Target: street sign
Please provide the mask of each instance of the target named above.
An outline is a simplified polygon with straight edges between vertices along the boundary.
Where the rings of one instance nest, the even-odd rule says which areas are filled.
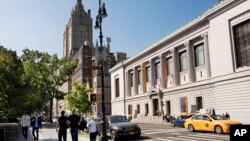
[[[4,141],[5,140],[4,136],[5,138],[5,134],[4,131],[5,133],[4,129],[0,129],[0,141]]]

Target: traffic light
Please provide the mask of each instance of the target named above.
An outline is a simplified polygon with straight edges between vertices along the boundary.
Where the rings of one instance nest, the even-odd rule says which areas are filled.
[[[91,102],[95,102],[97,97],[96,98],[96,94],[90,94],[90,100]]]

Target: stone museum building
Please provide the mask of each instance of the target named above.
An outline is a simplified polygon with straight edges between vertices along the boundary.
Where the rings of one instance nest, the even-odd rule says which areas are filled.
[[[197,112],[201,109],[214,109],[217,114],[229,113],[232,119],[238,120],[243,123],[250,123],[250,26],[250,0],[223,0],[190,22],[182,26],[177,30],[154,43],[140,52],[110,69],[111,77],[111,102],[112,114],[119,114],[126,115],[135,120],[149,121],[156,120],[163,114],[169,114],[174,117],[184,114]]]

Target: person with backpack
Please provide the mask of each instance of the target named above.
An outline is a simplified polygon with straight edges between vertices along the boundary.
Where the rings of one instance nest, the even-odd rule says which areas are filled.
[[[58,119],[57,123],[56,130],[58,133],[58,137],[59,141],[62,141],[62,136],[63,138],[63,140],[66,141],[67,139],[67,130],[68,126],[67,123],[68,119],[65,115],[65,111],[61,111],[61,115]],[[58,130],[59,127],[59,132]]]

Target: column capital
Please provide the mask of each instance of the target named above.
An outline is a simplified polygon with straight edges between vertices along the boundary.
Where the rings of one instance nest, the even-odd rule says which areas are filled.
[[[177,50],[175,49],[177,48],[172,48],[170,51],[169,49],[170,53],[172,53]]]
[[[208,32],[206,32],[202,34],[201,37],[204,38],[208,36]]]
[[[188,41],[184,43],[184,46],[189,46],[191,42],[192,41]]]

